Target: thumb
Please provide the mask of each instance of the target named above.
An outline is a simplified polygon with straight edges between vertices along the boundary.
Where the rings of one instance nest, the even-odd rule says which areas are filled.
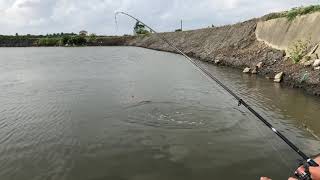
[[[309,167],[309,171],[311,175],[312,179],[319,179],[320,177],[320,167]]]

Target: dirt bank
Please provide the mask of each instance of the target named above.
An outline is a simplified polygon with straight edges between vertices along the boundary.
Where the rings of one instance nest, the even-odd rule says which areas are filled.
[[[246,67],[254,68],[259,62],[263,62],[263,66],[257,73],[271,79],[279,72],[284,72],[285,75],[283,79],[282,83],[289,86],[303,89],[307,92],[319,96],[320,94],[320,87],[319,78],[320,71],[314,71],[310,68],[305,68],[304,66],[297,64],[293,64],[292,61],[285,58],[285,51],[274,49],[262,42],[257,40],[255,33],[258,22],[263,20],[261,19],[254,19],[241,23],[220,27],[181,32],[162,33],[162,35],[171,41],[175,45],[189,55],[204,61],[214,63],[216,60],[219,61],[219,65],[223,65],[230,66],[242,69]],[[145,36],[137,37],[127,42],[127,45],[136,46],[159,50],[165,51],[174,52],[169,46],[154,35]]]

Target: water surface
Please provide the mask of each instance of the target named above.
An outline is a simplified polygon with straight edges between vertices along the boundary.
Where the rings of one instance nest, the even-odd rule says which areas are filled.
[[[0,179],[24,180],[28,179],[39,180],[47,179],[60,180],[187,180],[214,179],[257,179],[262,175],[268,175],[276,179],[285,179],[291,174],[299,157],[243,108],[237,106],[237,102],[217,85],[206,78],[181,56],[173,54],[132,47],[88,47],[84,48],[4,48],[0,49]],[[255,108],[307,153],[314,154],[319,152],[320,142],[301,126],[306,123],[317,135],[320,131],[320,124],[318,120],[320,102],[317,98],[306,95],[299,91],[286,88],[259,77],[244,75],[238,70],[202,64],[250,103]]]

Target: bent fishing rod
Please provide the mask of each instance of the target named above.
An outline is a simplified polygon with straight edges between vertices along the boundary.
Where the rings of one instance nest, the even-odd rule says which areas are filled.
[[[241,106],[242,105],[261,121],[264,124],[269,128],[279,137],[289,146],[300,156],[306,161],[309,166],[313,166],[314,167],[319,166],[313,159],[308,156],[303,152],[293,143],[280,132],[276,129],[263,117],[255,110],[245,101],[241,98],[229,88],[225,85],[218,79],[205,69],[197,62],[191,58],[179,49],[169,41],[161,34],[158,33],[152,28],[137,18],[127,13],[123,12],[116,12],[115,15],[115,21],[117,24],[117,16],[118,14],[122,14],[127,16],[133,19],[150,29],[151,32],[154,32],[155,35],[166,43],[175,50],[186,58],[190,62],[196,67],[198,68],[198,70],[209,78],[214,81],[219,85],[237,100],[239,104],[237,105]]]

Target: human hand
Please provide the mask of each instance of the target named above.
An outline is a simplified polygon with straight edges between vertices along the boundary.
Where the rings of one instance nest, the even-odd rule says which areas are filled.
[[[309,171],[311,175],[312,180],[320,180],[320,166],[316,167],[309,167]],[[298,168],[297,171],[298,172],[305,172],[305,170],[302,166]],[[320,163],[320,156],[318,156],[318,157],[314,159],[319,165]],[[261,177],[260,180],[273,180],[267,177]],[[298,179],[291,177],[287,180],[298,180]]]
[[[314,180],[320,180],[320,166],[316,167],[309,167],[309,171],[311,175],[311,179]],[[303,172],[306,170],[302,167],[299,167],[297,170],[297,172]],[[318,157],[314,159],[319,165],[320,163],[320,156],[318,156]],[[298,180],[298,179],[290,177],[288,180]]]

